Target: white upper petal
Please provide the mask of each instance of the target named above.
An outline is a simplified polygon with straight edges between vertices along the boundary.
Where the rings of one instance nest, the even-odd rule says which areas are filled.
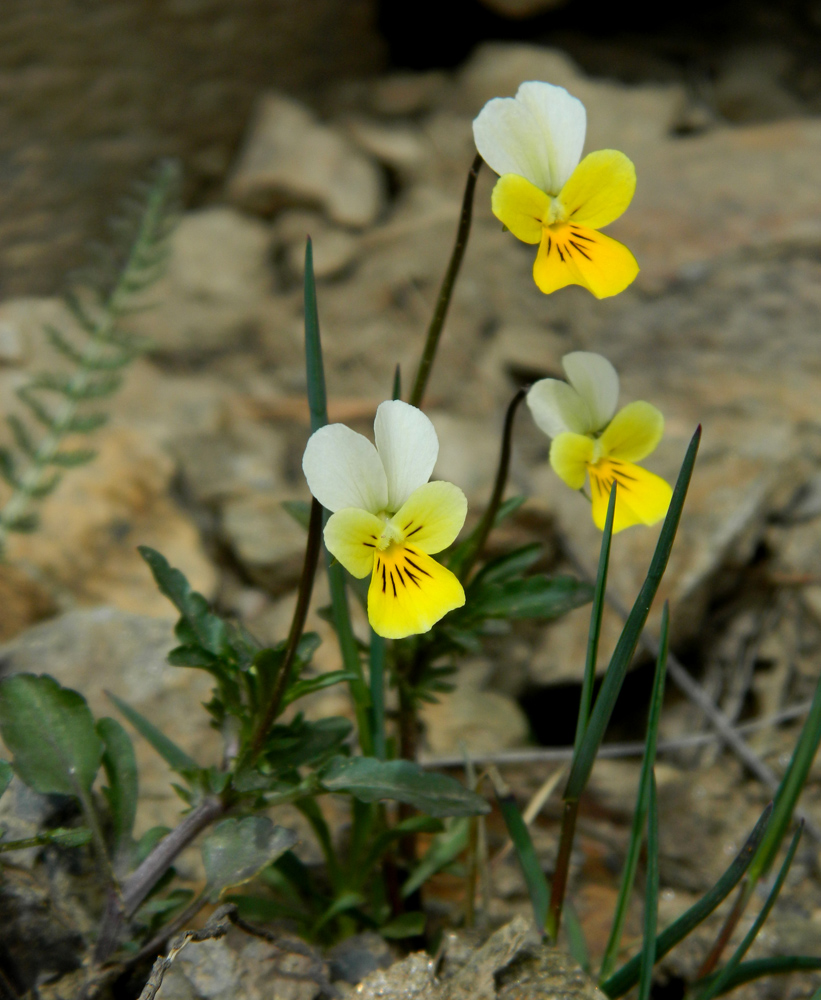
[[[582,102],[568,93],[564,88],[536,81],[524,83],[518,88],[516,98],[532,115],[544,137],[545,150],[549,161],[552,189],[545,189],[551,194],[558,194],[580,161],[586,132],[586,112]]]
[[[591,430],[598,431],[610,421],[615,413],[619,394],[619,378],[613,365],[601,355],[590,352],[573,352],[563,356],[562,363],[571,385],[585,401],[589,409],[592,420]]]
[[[524,177],[543,191],[556,196],[580,160],[586,128],[586,113],[583,105],[563,88],[535,81],[521,84],[515,98],[496,98],[487,103],[472,124],[477,149],[489,166],[498,174],[513,173]]]
[[[549,437],[554,438],[561,433],[569,431],[580,434],[588,434],[592,429],[592,417],[586,402],[573,387],[562,381],[554,379],[544,379],[535,383],[527,393],[527,402],[535,422]]]
[[[324,507],[333,512],[352,507],[363,509],[375,514],[388,508],[388,490],[385,470],[375,447],[368,439],[342,424],[331,424],[317,430],[309,439],[303,458],[303,468],[311,493]]]
[[[378,408],[374,425],[376,445],[387,479],[388,502],[387,509],[396,512],[414,491],[429,480],[438,456],[439,447],[437,435],[429,418],[419,409],[405,402],[395,400],[383,402]]]

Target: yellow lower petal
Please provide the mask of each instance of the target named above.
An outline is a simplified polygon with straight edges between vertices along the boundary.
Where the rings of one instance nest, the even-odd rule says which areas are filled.
[[[548,195],[523,177],[513,174],[505,174],[497,181],[492,193],[492,210],[494,214],[514,236],[526,243],[534,244],[539,243],[542,238],[542,220],[547,218],[551,200]]]
[[[592,229],[578,225],[561,223],[545,229],[533,271],[534,280],[541,291],[547,294],[571,284],[577,284],[586,288],[598,298],[608,297],[623,291],[637,276],[639,269],[633,254],[622,244]]]
[[[663,435],[664,427],[664,417],[656,407],[644,401],[635,401],[622,408],[612,419],[602,434],[600,440],[603,453],[609,457],[628,462],[641,461],[655,450]]]
[[[563,217],[565,221],[596,229],[606,226],[623,214],[633,197],[636,185],[636,173],[634,165],[625,154],[614,150],[599,150],[584,157],[559,193],[558,200],[563,209]]]
[[[557,435],[552,441],[549,458],[551,466],[563,481],[573,489],[580,490],[584,486],[587,470],[593,456],[594,448],[594,442],[590,437],[572,432],[564,432]]]
[[[396,639],[426,632],[448,612],[465,604],[465,595],[461,584],[454,574],[420,550],[406,545],[396,544],[376,554],[371,582],[368,594],[368,617],[373,630],[382,637]]]
[[[355,578],[365,578],[373,568],[377,544],[385,526],[382,520],[373,514],[358,508],[346,508],[333,514],[327,522],[324,533],[326,548]]]
[[[433,554],[441,551],[453,542],[464,524],[467,512],[467,501],[463,492],[453,484],[441,481],[427,483],[416,489],[392,519],[392,523],[410,543],[423,552]]]
[[[613,528],[614,533],[636,524],[653,525],[666,515],[672,495],[672,490],[668,483],[654,474],[634,464],[611,459],[602,459],[589,468],[591,484],[592,513],[594,522],[600,530],[604,527],[613,479],[618,483]]]

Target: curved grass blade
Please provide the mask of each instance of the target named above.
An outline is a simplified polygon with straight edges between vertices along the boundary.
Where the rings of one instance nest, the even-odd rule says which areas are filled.
[[[723,995],[740,986],[758,979],[777,974],[785,974],[804,971],[809,972],[821,970],[821,957],[815,956],[778,956],[752,960],[742,963],[737,968],[734,973],[724,985],[719,995]],[[817,992],[813,994],[811,1000],[821,1000],[821,987]],[[711,979],[721,973],[717,973],[705,980],[708,984]]]
[[[344,669],[357,677],[349,684],[355,707],[360,746],[366,755],[373,752],[369,715],[370,696],[364,677],[358,649],[351,623],[343,569],[326,550],[327,569],[331,594],[332,616],[340,647]],[[314,273],[312,244],[309,237],[306,244],[304,280],[304,314],[307,391],[312,433],[328,423],[327,400]]]
[[[698,995],[698,1000],[710,1000],[721,993],[738,967],[763,926],[780,892],[793,861],[803,830],[803,826],[799,826],[794,835],[784,861],[773,886],[762,908],[750,929],[725,966],[707,989],[702,993]]]
[[[656,937],[656,961],[660,959],[697,927],[729,894],[744,876],[763,837],[772,813],[772,804],[769,804],[762,814],[740,852],[713,887],[697,902],[672,924]],[[624,994],[638,982],[640,973],[641,955],[637,955],[606,980],[599,987],[611,1000]]]

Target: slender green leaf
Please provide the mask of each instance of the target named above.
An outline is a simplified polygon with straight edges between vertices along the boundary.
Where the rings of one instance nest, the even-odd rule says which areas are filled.
[[[416,911],[402,914],[381,927],[380,932],[381,936],[389,940],[399,940],[411,937],[419,937],[424,934],[426,923],[426,915],[422,912]]]
[[[373,802],[385,799],[391,799],[409,804],[433,817],[465,816],[489,813],[489,806],[485,799],[466,788],[454,778],[426,771],[416,763],[405,760],[383,761],[367,757],[344,758],[340,757],[330,762],[320,775],[321,782],[328,791],[345,791],[364,802]]]
[[[647,821],[647,866],[644,911],[643,943],[640,958],[638,1000],[649,1000],[651,992],[656,953],[656,937],[659,885],[658,815],[655,777],[651,768],[650,774]]]
[[[64,468],[71,468],[78,467],[91,461],[96,457],[97,453],[95,449],[61,449],[49,458],[49,464]]]
[[[548,882],[540,863],[527,826],[519,810],[512,793],[500,794],[497,789],[497,801],[519,862],[527,887],[533,909],[536,926],[540,932],[545,926],[548,914],[550,890]]]
[[[77,692],[60,686],[56,680],[47,675],[17,674],[0,681],[0,732],[7,747],[13,755],[13,767],[22,780],[36,791],[46,794],[88,795],[102,760],[103,745],[96,732],[92,714],[84,698]]]
[[[620,888],[609,937],[602,962],[599,979],[606,979],[614,970],[620,946],[623,930],[638,864],[649,805],[650,786],[656,754],[657,740],[664,694],[669,636],[669,607],[666,601],[662,613],[659,649],[647,727],[647,732],[637,799],[632,823],[631,834],[621,880]]]
[[[312,243],[309,237],[306,244],[304,279],[304,307],[307,389],[312,433],[328,423],[327,402],[322,354],[314,272]]]
[[[470,831],[470,822],[467,818],[461,817],[449,823],[447,829],[433,839],[424,856],[403,885],[401,891],[402,898],[407,898],[415,892],[430,878],[453,862],[468,846]]]
[[[529,570],[544,554],[544,546],[540,543],[531,543],[487,562],[476,575],[469,587],[470,591],[477,589],[486,584],[501,583],[513,578],[520,576]]]
[[[109,691],[105,693],[119,711],[167,763],[176,772],[188,776],[191,772],[200,770],[199,764],[135,709]]]
[[[765,809],[742,849],[718,881],[707,893],[672,924],[658,935],[656,941],[656,962],[689,934],[723,901],[741,880],[749,866],[759,844],[763,837],[772,813],[772,804]],[[640,973],[641,955],[639,954],[629,961],[614,974],[600,984],[600,988],[611,1000],[624,994],[638,982]]]
[[[563,919],[562,928],[566,937],[569,951],[573,959],[586,974],[590,975],[592,966],[589,949],[581,922],[571,902],[566,898],[563,907]]]
[[[230,817],[216,825],[202,842],[202,855],[209,893],[213,902],[223,890],[248,882],[264,868],[294,846],[298,839],[295,833],[274,824],[266,816],[254,815],[239,819]]]
[[[311,931],[311,936],[315,936],[319,931],[323,927],[337,917],[349,911],[359,907],[366,901],[360,893],[352,891],[347,891],[334,900],[333,902],[313,925]]]
[[[793,838],[782,866],[763,906],[748,932],[718,976],[704,992],[699,995],[699,1000],[710,1000],[721,993],[740,965],[743,958],[753,943],[764,924],[782,888],[794,858],[804,828],[800,825]]]
[[[102,762],[108,781],[108,786],[104,791],[111,812],[116,850],[123,850],[130,842],[136,815],[138,796],[138,773],[135,753],[128,733],[118,721],[108,716],[97,721],[97,731],[105,746]]]
[[[776,856],[791,821],[796,804],[806,781],[821,742],[821,677],[819,677],[809,712],[804,723],[789,764],[775,795],[772,821],[750,866],[747,877],[750,883],[754,884],[768,872]]]
[[[606,672],[592,711],[589,723],[580,747],[574,758],[564,795],[565,800],[577,800],[586,786],[614,707],[668,561],[680,519],[696,457],[701,434],[700,426],[690,442],[647,575],[621,634]]]
[[[108,414],[102,413],[95,413],[91,414],[74,416],[65,424],[65,433],[77,433],[86,434],[98,429],[106,424],[109,418]]]

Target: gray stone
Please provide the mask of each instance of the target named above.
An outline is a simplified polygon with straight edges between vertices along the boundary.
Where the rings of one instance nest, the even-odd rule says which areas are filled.
[[[280,214],[275,223],[276,242],[284,249],[287,263],[291,276],[301,279],[304,274],[307,237],[311,238],[313,267],[314,274],[317,279],[332,278],[347,270],[356,259],[359,246],[359,239],[351,232],[332,225],[320,213],[301,210],[289,210]]]
[[[319,122],[304,105],[279,94],[269,93],[259,99],[246,141],[228,185],[228,196],[234,203],[253,211],[268,213],[289,205],[322,207],[334,222],[359,228],[373,223],[381,210],[383,200],[382,181],[377,167],[336,130]]]
[[[228,499],[221,511],[222,529],[235,554],[254,580],[275,594],[286,592],[298,582],[304,557],[305,533],[281,505],[284,500],[293,499],[293,495],[255,492]]]
[[[172,253],[166,277],[145,294],[146,301],[157,305],[129,320],[129,327],[149,341],[159,354],[225,352],[254,331],[261,303],[269,293],[272,280],[267,259],[272,235],[266,225],[226,207],[212,207],[185,215],[172,239]]]

